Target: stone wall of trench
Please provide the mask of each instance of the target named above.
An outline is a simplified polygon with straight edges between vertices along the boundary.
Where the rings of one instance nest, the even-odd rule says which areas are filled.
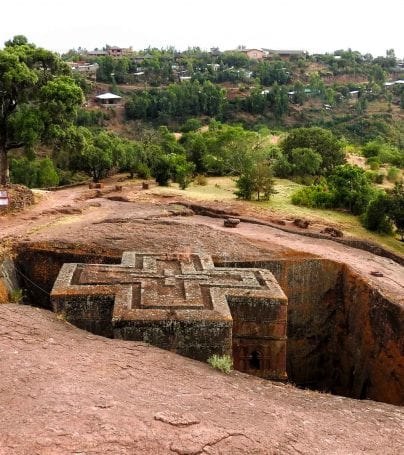
[[[289,380],[299,386],[322,390],[355,398],[367,398],[394,404],[404,404],[404,312],[402,308],[390,301],[369,285],[364,278],[355,273],[347,265],[323,259],[291,257],[271,261],[227,262],[215,262],[216,266],[255,267],[270,269],[288,297],[288,321],[287,368]],[[121,252],[92,250],[80,247],[35,244],[21,246],[16,262],[18,269],[46,292],[50,292],[62,264],[66,262],[120,263]],[[30,302],[49,309],[49,296],[26,280],[20,285],[28,289]]]
[[[273,273],[288,298],[288,319],[287,370],[289,380],[299,386],[322,390],[355,398],[367,398],[394,404],[404,404],[404,309],[390,301],[367,283],[365,279],[353,271],[349,266],[325,259],[291,258],[260,262],[217,262],[216,266],[254,267],[267,268]]]

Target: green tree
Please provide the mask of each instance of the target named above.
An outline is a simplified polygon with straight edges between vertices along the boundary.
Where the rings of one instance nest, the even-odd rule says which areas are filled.
[[[288,94],[285,88],[279,86],[277,82],[274,83],[270,97],[271,101],[272,109],[274,113],[275,117],[279,119],[286,115],[289,109],[289,99]]]
[[[292,170],[293,174],[298,176],[315,175],[317,174],[320,168],[322,161],[321,155],[317,152],[310,148],[296,148],[292,150],[291,155],[290,162],[292,166]]]
[[[401,236],[401,241],[404,241],[404,185],[401,181],[395,184],[394,188],[390,194],[389,197],[390,202],[389,206],[388,215],[395,225],[397,229],[397,233]]]
[[[6,184],[8,179],[8,151],[18,147],[23,147],[32,154],[34,148],[39,142],[51,143],[57,131],[67,128],[75,118],[77,110],[83,100],[82,90],[78,87],[70,76],[70,69],[56,54],[28,43],[25,37],[17,36],[12,41],[8,41],[4,49],[0,51],[0,184]]]
[[[329,185],[334,195],[334,206],[348,209],[351,212],[356,215],[362,214],[366,210],[367,206],[374,195],[374,191],[366,175],[365,170],[356,165],[345,164],[336,167],[327,179]]]
[[[140,142],[126,140],[128,141],[122,141],[122,144],[120,148],[120,152],[121,156],[117,156],[116,160],[120,166],[121,170],[129,171],[130,178],[133,178],[135,173],[141,172],[142,174],[147,173],[146,168],[147,166],[145,158],[144,148]]]
[[[270,166],[262,160],[253,164],[248,168],[243,171],[236,181],[237,190],[234,192],[240,199],[251,200],[254,194],[256,194],[257,200],[268,200],[271,195],[275,193],[274,188],[274,183]]]
[[[191,162],[187,161],[185,156],[173,154],[169,155],[170,161],[170,167],[172,171],[172,177],[179,185],[181,189],[185,189],[188,187],[192,180],[193,175],[195,171],[195,164]]]
[[[318,153],[322,159],[320,170],[325,173],[330,171],[332,168],[345,162],[345,157],[342,145],[330,131],[317,127],[311,127],[309,128],[299,128],[292,130],[288,136],[282,141],[281,146],[283,152],[289,161],[291,157],[293,149],[300,148],[309,148]]]
[[[379,232],[384,233],[391,233],[392,229],[391,222],[388,216],[390,205],[390,199],[388,195],[384,191],[378,193],[374,199],[372,199],[366,209],[365,213],[363,214],[362,221],[365,227],[370,230]]]
[[[187,154],[188,159],[195,164],[197,174],[198,173],[205,173],[207,170],[205,163],[205,159],[207,151],[206,139],[206,135],[202,133],[196,132],[191,132],[186,134],[185,134],[181,140],[181,142],[185,149]]]
[[[172,177],[172,163],[168,155],[160,155],[155,161],[152,169],[152,173],[155,178],[157,183],[161,186],[168,186],[169,181]]]
[[[100,133],[93,133],[83,126],[69,132],[69,136],[70,142],[68,147],[71,151],[71,155],[70,166],[75,170],[82,170],[92,176],[94,182],[98,182],[101,178],[105,177],[112,168],[114,164],[114,151],[116,144],[112,135],[103,131]],[[71,147],[77,144],[77,148],[71,150]]]
[[[11,160],[10,169],[11,180],[13,183],[17,183],[25,185],[31,188],[41,188],[57,186],[59,183],[59,177],[53,162],[50,158],[38,159],[29,160],[25,157],[19,160],[15,159]]]

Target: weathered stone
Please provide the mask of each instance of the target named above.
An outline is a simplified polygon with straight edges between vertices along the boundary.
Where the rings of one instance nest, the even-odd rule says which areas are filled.
[[[82,214],[82,210],[79,208],[70,206],[66,206],[57,209],[56,212],[63,214]]]
[[[205,361],[213,354],[233,354],[236,369],[267,378],[286,379],[286,338],[287,298],[270,272],[262,269],[216,268],[208,255],[143,254],[124,252],[121,265],[64,264],[54,285],[51,295],[53,309],[71,323],[98,334],[121,339],[144,341],[195,359]]]
[[[180,414],[174,412],[164,411],[157,413],[154,417],[154,419],[175,426],[179,427],[183,427],[198,424],[200,423],[200,420],[190,413]]]
[[[236,218],[228,218],[224,220],[224,227],[236,228],[240,222],[240,220]]]
[[[327,227],[322,230],[321,233],[329,235],[332,237],[336,237],[339,238],[343,237],[343,233],[341,230],[331,227]]]
[[[298,219],[294,219],[293,224],[298,227],[303,229],[307,229],[310,223],[309,222],[309,221],[303,219],[297,218]]]
[[[378,271],[372,271],[369,273],[373,276],[379,277],[383,277],[385,275],[382,272]]]

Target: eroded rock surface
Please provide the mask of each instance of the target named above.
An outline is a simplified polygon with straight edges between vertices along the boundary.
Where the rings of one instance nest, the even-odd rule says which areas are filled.
[[[76,329],[47,311],[24,306],[2,305],[0,309],[0,455],[29,454],[54,455],[76,453],[91,454],[288,454],[400,454],[404,443],[404,408],[369,401],[360,401],[302,390],[236,373],[226,376],[201,363],[140,343],[106,339]]]

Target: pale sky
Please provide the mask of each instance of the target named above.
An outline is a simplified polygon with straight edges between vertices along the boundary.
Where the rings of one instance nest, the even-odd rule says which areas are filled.
[[[149,46],[160,48],[174,46],[181,51],[189,46],[199,46],[204,49],[217,46],[222,50],[234,49],[239,45],[251,47],[278,49],[303,49],[311,52],[331,52],[335,50],[351,48],[362,53],[370,52],[374,56],[385,54],[386,49],[394,48],[398,58],[404,58],[404,0],[242,0],[143,0],[64,0],[2,0],[0,6],[0,46],[14,35],[22,34],[37,45],[59,52],[80,46],[90,50],[96,47],[101,48],[106,44],[143,49]]]

